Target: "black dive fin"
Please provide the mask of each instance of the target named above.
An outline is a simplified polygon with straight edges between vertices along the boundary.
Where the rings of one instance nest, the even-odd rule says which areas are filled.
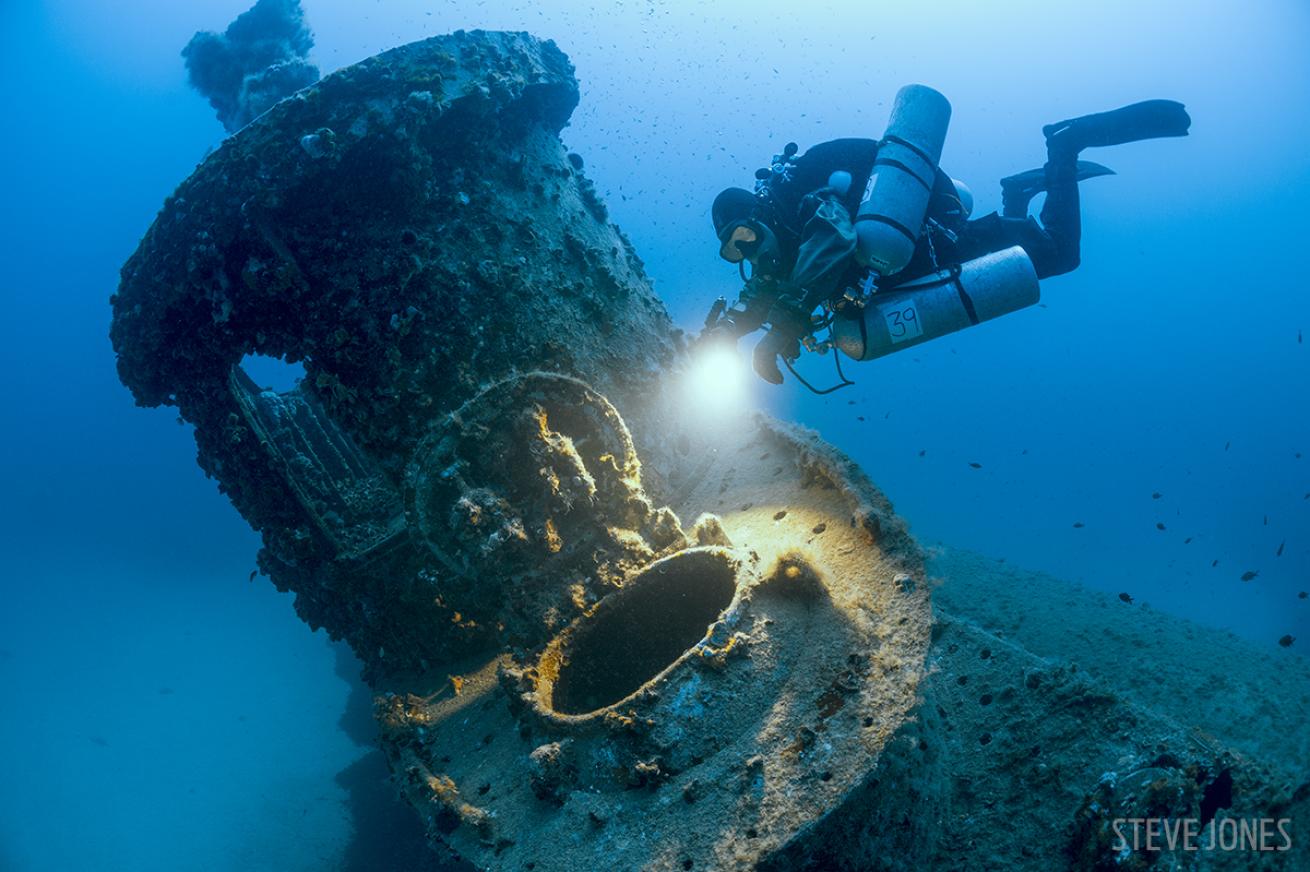
[[[1045,167],[1040,167],[1006,177],[1001,180],[1003,203],[1003,216],[1011,218],[1023,218],[1027,216],[1029,203],[1035,195],[1046,190],[1047,185]],[[1076,177],[1079,182],[1096,177],[1116,174],[1113,170],[1095,162],[1078,160]]]
[[[1154,138],[1186,136],[1191,122],[1190,117],[1181,103],[1169,100],[1149,100],[1106,112],[1092,114],[1047,125],[1042,129],[1050,147],[1059,147],[1077,152],[1084,148],[1114,145]]]

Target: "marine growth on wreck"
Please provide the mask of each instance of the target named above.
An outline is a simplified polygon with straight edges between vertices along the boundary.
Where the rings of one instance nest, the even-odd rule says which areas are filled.
[[[554,44],[524,33],[472,31],[405,45],[336,72],[280,102],[229,137],[173,194],[121,274],[111,331],[120,377],[141,406],[171,405],[194,427],[199,464],[263,539],[258,564],[310,627],[347,641],[363,664],[394,783],[442,856],[483,870],[692,869],[1153,868],[1150,854],[1115,852],[1109,819],[1217,809],[1310,822],[1304,733],[1257,748],[1231,746],[1197,710],[1161,695],[1149,706],[989,619],[991,569],[963,569],[933,604],[925,553],[863,470],[815,434],[760,414],[743,418],[728,439],[697,425],[680,405],[676,377],[689,366],[686,337],[674,327],[635,253],[559,135],[580,98],[571,63]],[[242,366],[250,354],[304,364],[305,378],[289,391],[265,389]],[[1253,868],[1296,868],[1310,839],[1286,856],[1243,855]],[[1248,868],[1212,855],[1195,868]],[[1013,820],[1023,819],[1025,849],[1013,850]],[[1021,580],[1009,579],[1000,597],[1021,597]]]

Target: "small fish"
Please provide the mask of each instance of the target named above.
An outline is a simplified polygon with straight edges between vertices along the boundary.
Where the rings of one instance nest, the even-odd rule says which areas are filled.
[[[171,695],[175,693],[174,689],[166,686],[159,688],[158,693],[161,695]]]
[[[1255,579],[1259,575],[1258,571],[1246,571],[1241,577],[1241,581],[1245,582],[1249,582]]]
[[[1281,557],[1284,551],[1285,545],[1285,540],[1283,540],[1278,547],[1275,556],[1277,557]]]
[[[1121,601],[1127,604],[1131,604],[1134,602],[1134,598],[1130,594],[1126,592],[1122,592],[1117,596]]]
[[[1185,545],[1189,544],[1193,541],[1193,537],[1187,537],[1184,541]]]
[[[779,521],[786,517],[787,513],[787,510],[780,510],[773,515],[773,520]]]
[[[918,451],[918,456],[923,458],[926,454],[926,449],[925,449]]]
[[[1026,448],[1021,451],[1021,455],[1026,455],[1030,452]]]
[[[253,582],[257,575],[259,570],[255,569],[250,572],[248,579],[249,582]]]
[[[1212,568],[1216,568],[1219,564],[1219,559],[1214,559],[1211,564]]]
[[[1291,646],[1296,638],[1289,634],[1287,634],[1279,639],[1279,645],[1286,648]]]
[[[109,747],[109,744],[107,740],[101,736],[96,735],[88,737],[89,741],[94,744],[101,747]]]
[[[1157,522],[1156,526],[1157,530],[1162,531],[1166,530],[1165,524],[1161,522]]]
[[[1297,340],[1298,344],[1303,344],[1302,339],[1302,332],[1299,328],[1297,334]]]
[[[866,420],[864,416],[857,416],[857,420],[860,422],[864,422]]]
[[[1230,441],[1225,443],[1224,451],[1228,451],[1231,444],[1231,442]]]
[[[1310,597],[1310,592],[1304,591],[1300,591],[1298,595],[1298,599],[1304,600]]]
[[[1073,523],[1073,528],[1078,529],[1084,528],[1085,524],[1080,521]]]
[[[1268,526],[1268,517],[1266,514],[1263,519],[1263,524],[1264,526]]]
[[[1152,493],[1152,500],[1159,500],[1163,495],[1157,491]]]
[[[982,464],[977,462],[969,462],[969,466],[974,469],[978,469],[982,468]]]

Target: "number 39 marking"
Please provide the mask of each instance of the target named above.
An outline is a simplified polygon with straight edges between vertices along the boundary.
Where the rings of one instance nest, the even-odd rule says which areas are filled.
[[[894,343],[898,343],[921,336],[923,331],[915,303],[911,300],[905,300],[896,304],[880,307],[880,311],[884,318],[890,339]]]

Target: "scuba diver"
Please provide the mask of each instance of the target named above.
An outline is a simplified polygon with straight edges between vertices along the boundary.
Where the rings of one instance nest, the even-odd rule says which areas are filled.
[[[1078,182],[1114,171],[1078,157],[1084,149],[1187,134],[1191,121],[1181,102],[1152,100],[1044,126],[1048,158],[1044,166],[1002,179],[1002,212],[971,220],[973,194],[937,167],[951,109],[945,97],[930,88],[913,84],[900,90],[883,140],[841,139],[819,144],[798,157],[798,147],[790,142],[768,167],[757,171],[755,191],[728,187],[714,201],[711,216],[723,259],[738,265],[744,284],[737,303],[730,309],[721,296],[710,310],[700,341],[735,340],[767,325],[767,332],[754,349],[753,368],[767,382],[782,384],[779,357],[800,383],[819,394],[852,384],[842,373],[837,350],[856,360],[872,359],[1038,302],[1038,280],[1071,271],[1079,265],[1081,225]],[[823,353],[834,350],[840,384],[817,391],[791,367],[802,347]],[[1043,191],[1046,195],[1039,222],[1027,214],[1031,199]],[[814,334],[830,327],[827,340]]]

